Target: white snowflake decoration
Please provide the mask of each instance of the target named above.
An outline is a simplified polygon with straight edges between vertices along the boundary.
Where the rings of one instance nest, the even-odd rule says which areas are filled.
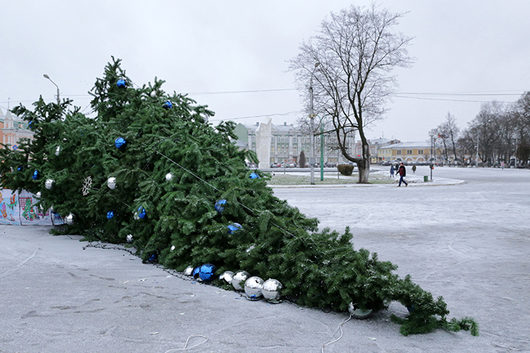
[[[89,194],[91,187],[92,183],[92,179],[91,176],[87,176],[89,177],[86,177],[83,183],[82,192],[83,196],[87,196]]]

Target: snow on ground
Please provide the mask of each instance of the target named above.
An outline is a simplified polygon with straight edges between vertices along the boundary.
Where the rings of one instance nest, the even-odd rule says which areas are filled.
[[[403,315],[407,310],[396,304],[366,320],[349,321],[342,326],[344,333],[341,339],[324,348],[328,352],[530,352],[530,296],[530,170],[437,168],[434,172],[435,183],[398,188],[392,184],[382,185],[314,188],[274,188],[275,194],[309,215],[321,218],[321,226],[342,230],[349,224],[354,235],[355,247],[364,247],[399,265],[399,274],[411,273],[413,279],[436,296],[445,296],[452,317],[472,316],[480,323],[481,335],[474,338],[467,333],[451,333],[440,331],[425,335],[401,336],[397,325],[388,321],[391,313]],[[173,276],[122,251],[88,247],[76,237],[50,236],[47,227],[0,226],[0,352],[176,352],[190,337],[189,352],[321,352],[323,344],[339,337],[336,327],[348,317],[343,313],[327,313],[286,303],[276,305],[247,301],[236,293]],[[466,181],[461,184],[435,182],[442,178]],[[428,169],[420,166],[415,175],[428,175]]]
[[[434,181],[442,178],[465,180],[465,184],[432,186],[428,184],[405,188],[392,185],[380,185],[372,187],[275,189],[275,194],[308,215],[319,218],[321,227],[343,230],[345,226],[351,226],[355,247],[364,247],[379,254],[380,259],[390,260],[400,266],[399,273],[410,273],[416,281],[435,295],[442,295],[447,301],[452,314],[458,316],[467,315],[475,317],[481,325],[482,337],[476,341],[491,340],[491,346],[498,351],[530,351],[530,255],[530,170],[497,169],[435,168],[433,175]],[[428,167],[419,167],[415,175],[428,175]]]

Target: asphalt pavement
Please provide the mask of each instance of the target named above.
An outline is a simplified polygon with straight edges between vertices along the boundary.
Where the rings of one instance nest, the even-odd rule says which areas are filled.
[[[453,317],[472,316],[480,323],[480,337],[473,337],[466,332],[451,333],[440,330],[426,335],[401,336],[398,325],[389,321],[390,314],[405,315],[406,309],[397,303],[365,320],[349,320],[345,313],[327,313],[286,302],[279,304],[249,301],[237,293],[202,284],[155,266],[142,263],[137,257],[117,248],[105,249],[89,246],[77,236],[52,236],[44,226],[0,226],[0,352],[178,352],[334,352],[530,352],[530,193],[530,170],[438,168],[434,176],[463,180],[464,184],[401,188],[390,185],[353,188],[274,188],[276,194],[309,215],[321,218],[321,226],[341,230],[349,224],[354,235],[354,246],[378,252],[380,259],[396,262],[400,275],[410,273],[413,279],[436,296],[444,296]],[[426,172],[419,168],[416,174]]]

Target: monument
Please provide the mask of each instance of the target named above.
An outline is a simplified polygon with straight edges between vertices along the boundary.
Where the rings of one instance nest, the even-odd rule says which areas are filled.
[[[267,123],[260,123],[258,128],[256,130],[256,152],[259,162],[258,168],[262,169],[270,167],[270,152],[272,136],[272,124],[270,118]]]

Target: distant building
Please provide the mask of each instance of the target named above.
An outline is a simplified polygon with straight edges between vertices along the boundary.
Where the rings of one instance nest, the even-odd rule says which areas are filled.
[[[8,110],[5,114],[0,107],[0,141],[2,144],[9,145],[9,148],[15,148],[18,146],[20,138],[32,138],[33,132],[27,129],[27,123],[14,115]]]
[[[297,127],[292,124],[285,123],[281,125],[272,124],[272,136],[270,146],[270,164],[298,165],[298,162],[301,151],[303,150],[308,164],[311,153],[310,146],[310,138]],[[249,125],[237,124],[235,132],[238,137],[238,145],[250,150],[256,151],[256,130],[259,126],[259,122],[254,125]],[[345,160],[340,152],[336,147],[336,143],[333,143],[334,137],[332,134],[325,134],[324,153],[324,163],[327,165],[334,165],[345,162]],[[315,155],[315,163],[320,163],[320,137],[316,136],[314,141]],[[348,142],[348,150],[353,150],[354,146],[354,138],[350,138]]]
[[[368,141],[370,153],[370,163],[379,163],[385,160],[381,158],[383,153],[380,149],[389,145],[394,144],[400,143],[400,140],[392,139],[379,138],[377,139],[369,139]],[[356,142],[353,157],[359,158],[362,157],[362,144],[360,140]],[[386,154],[382,157],[390,157],[389,152],[392,151],[388,150],[383,152]]]
[[[378,162],[393,161],[402,161],[408,163],[428,163],[431,157],[431,146],[430,142],[427,141],[423,142],[402,142],[394,144],[389,144],[385,146],[381,146],[378,150],[377,158]],[[441,150],[438,146],[434,152],[435,155],[440,155]]]

